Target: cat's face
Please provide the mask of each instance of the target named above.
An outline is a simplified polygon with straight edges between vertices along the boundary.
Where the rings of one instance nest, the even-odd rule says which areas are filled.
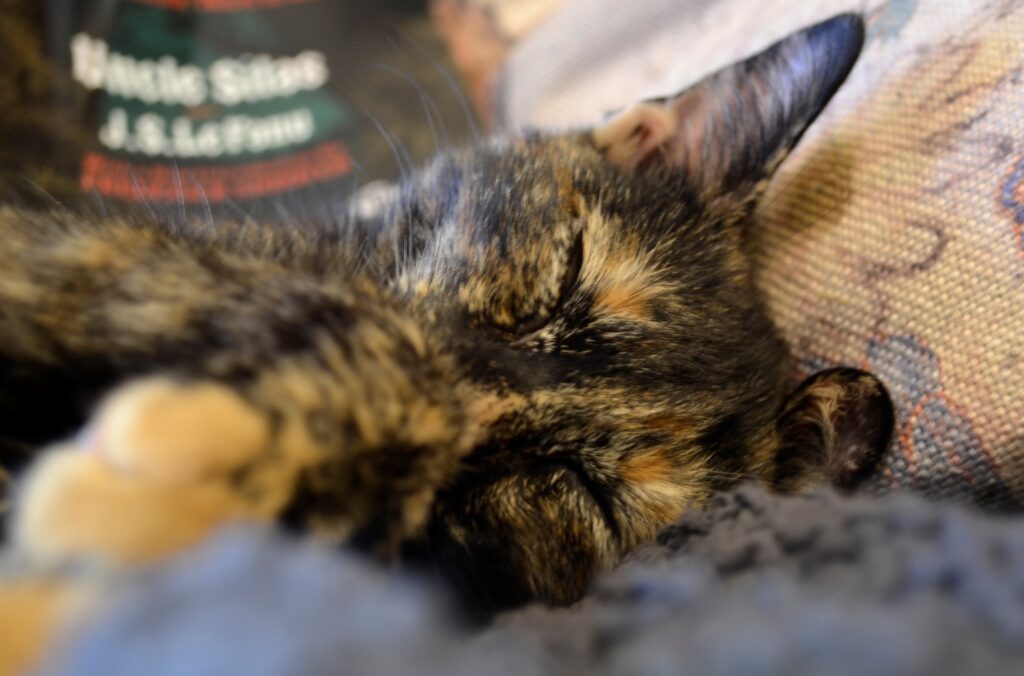
[[[592,131],[565,135],[533,135],[447,155],[404,184],[386,214],[394,249],[387,256],[388,284],[455,361],[475,438],[459,472],[436,496],[425,536],[409,550],[442,563],[483,606],[498,607],[536,597],[563,603],[579,597],[591,576],[726,483],[751,475],[783,488],[805,478],[807,466],[824,466],[838,451],[837,437],[860,435],[856,467],[832,473],[842,481],[862,470],[887,439],[885,393],[871,376],[850,371],[827,374],[788,398],[786,351],[755,292],[743,245],[744,227],[767,178],[845,77],[859,50],[862,32],[859,20],[846,17],[812,29],[671,99],[640,104]]]
[[[402,266],[397,286],[432,323],[458,364],[478,433],[473,451],[464,459],[462,475],[438,497],[434,539],[446,537],[471,551],[475,568],[529,571],[541,560],[562,570],[555,585],[530,584],[530,594],[568,601],[589,571],[606,566],[717,487],[741,475],[760,475],[770,453],[774,420],[784,392],[786,352],[751,287],[748,261],[739,248],[738,233],[723,223],[728,214],[718,213],[669,172],[633,173],[610,165],[588,136],[524,139],[440,160],[422,177],[421,195],[446,195],[442,204],[409,194],[432,233]]]

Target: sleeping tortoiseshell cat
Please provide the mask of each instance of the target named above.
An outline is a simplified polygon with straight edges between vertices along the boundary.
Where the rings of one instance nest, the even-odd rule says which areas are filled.
[[[399,185],[390,201],[338,228],[263,228],[255,224],[171,225],[1,210],[0,218],[0,459],[15,479],[9,492],[9,545],[40,564],[84,558],[113,565],[150,561],[190,546],[227,520],[278,522],[332,541],[357,543],[384,557],[431,558],[468,598],[493,609],[536,599],[565,604],[582,596],[592,576],[720,488],[751,475],[782,491],[822,476],[847,487],[864,477],[890,437],[892,410],[886,391],[872,375],[851,369],[823,371],[790,392],[787,351],[754,289],[744,230],[771,174],[844,80],[864,41],[862,21],[848,14],[815,26],[670,98],[640,103],[588,132],[497,139],[443,155]],[[60,438],[72,438],[31,458],[32,450]]]

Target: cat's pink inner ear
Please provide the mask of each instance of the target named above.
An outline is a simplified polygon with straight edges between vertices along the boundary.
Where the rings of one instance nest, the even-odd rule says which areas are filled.
[[[593,130],[593,139],[596,146],[611,164],[626,170],[633,170],[657,153],[662,152],[670,146],[679,126],[677,117],[669,107],[660,103],[646,102],[636,104],[618,114]]]
[[[643,102],[628,109],[594,131],[594,139],[611,163],[626,169],[644,168],[650,164],[678,169],[699,189],[755,196],[780,162],[827,103],[854,65],[864,40],[863,20],[853,15],[841,15],[793,35],[742,62],[720,70],[673,97]]]
[[[706,87],[699,86],[669,100],[638,103],[618,114],[593,131],[594,142],[611,164],[627,170],[654,163],[696,171],[710,160],[714,160],[714,152],[708,153],[704,147],[707,137],[715,133]]]
[[[668,159],[671,165],[682,168],[690,172],[721,172],[723,163],[723,148],[728,145],[719,126],[719,117],[723,111],[715,103],[722,103],[714,97],[715,92],[710,83],[705,82],[682,93],[666,103],[665,107],[677,122],[678,129],[672,139],[668,151]]]

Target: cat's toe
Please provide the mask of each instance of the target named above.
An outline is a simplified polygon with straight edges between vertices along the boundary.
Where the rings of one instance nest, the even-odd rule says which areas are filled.
[[[269,422],[233,390],[215,383],[181,383],[169,379],[155,377],[140,380],[120,388],[104,403],[94,421],[79,439],[84,448],[98,454],[116,469],[143,475],[148,479],[171,482],[203,480],[227,473],[244,466],[267,448],[270,438]]]
[[[50,450],[32,470],[21,488],[14,507],[12,534],[16,546],[38,560],[57,560],[84,557],[110,564],[138,563],[156,560],[197,544],[221,523],[244,516],[245,506],[227,482],[166,483],[116,470],[94,454],[86,454],[72,446]]]
[[[44,576],[25,576],[0,580],[0,634],[4,639],[0,644],[0,674],[15,674],[28,673],[43,656],[48,644],[55,639],[61,626],[79,613],[87,603],[87,591]]]

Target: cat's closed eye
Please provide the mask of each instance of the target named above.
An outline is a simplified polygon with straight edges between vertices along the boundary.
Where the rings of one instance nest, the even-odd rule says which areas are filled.
[[[515,333],[518,338],[528,340],[531,335],[546,328],[559,313],[577,286],[585,257],[583,232],[579,232],[573,240],[562,265],[563,275],[553,302],[531,315],[519,320],[515,328]]]

